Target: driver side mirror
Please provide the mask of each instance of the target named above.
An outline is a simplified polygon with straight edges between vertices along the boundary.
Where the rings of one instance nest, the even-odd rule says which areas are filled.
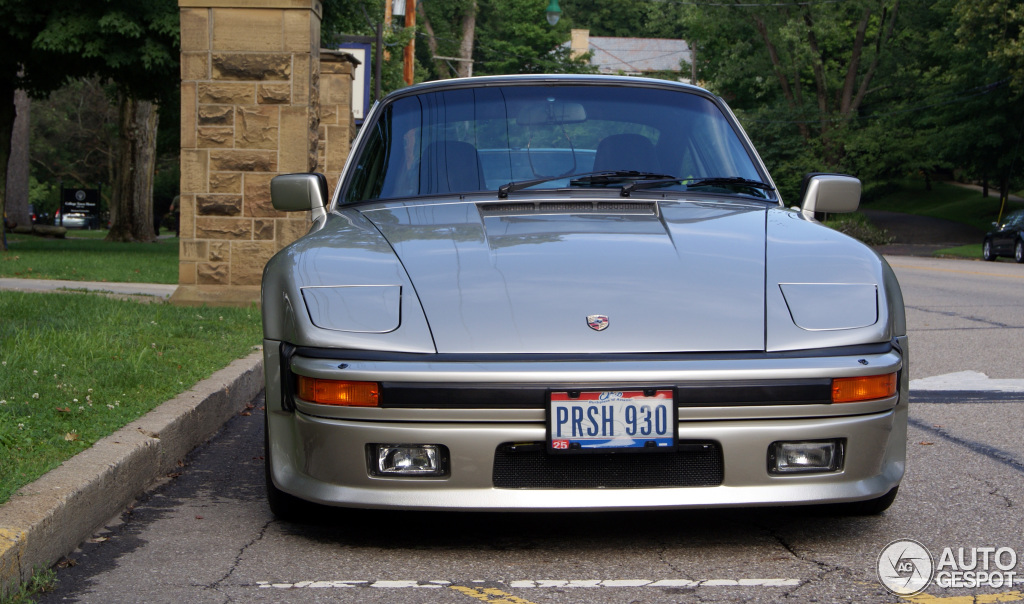
[[[328,190],[326,177],[322,174],[316,173],[297,173],[281,175],[273,178],[271,182],[271,200],[275,209],[286,212],[295,211],[306,211],[326,207]]]
[[[319,173],[298,173],[281,175],[273,178],[271,182],[271,199],[273,207],[278,210],[286,212],[301,211],[313,211],[312,220],[326,215],[326,207],[328,203],[328,186],[326,177]]]
[[[846,175],[822,173],[812,173],[805,176],[801,193],[801,211],[804,216],[813,220],[816,214],[829,213],[847,213],[854,212],[858,208],[861,194],[861,183],[859,179]]]

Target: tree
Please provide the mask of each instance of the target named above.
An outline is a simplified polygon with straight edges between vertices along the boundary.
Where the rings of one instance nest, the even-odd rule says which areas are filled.
[[[935,110],[944,124],[942,152],[955,165],[964,168],[968,175],[988,183],[991,179],[998,182],[1001,198],[1006,199],[1014,172],[1024,165],[1024,62],[1024,7],[1011,0],[946,0],[936,3],[936,9],[950,16],[943,31],[947,36],[944,44],[936,35],[928,51],[949,67],[936,78],[945,88],[958,92],[956,102],[942,105]]]
[[[112,227],[106,239],[113,241],[151,241],[155,238],[152,199],[153,170],[155,165],[158,116],[157,102],[178,88],[179,18],[177,4],[164,0],[108,0],[103,3],[88,3],[71,12],[52,15],[35,41],[35,46],[45,50],[76,55],[90,62],[92,72],[113,80],[118,87],[120,138],[115,182],[111,206]]]
[[[97,77],[73,81],[50,94],[47,98],[34,102],[30,144],[33,172],[39,182],[52,182],[61,181],[85,186],[113,182],[118,137],[116,104],[111,101],[111,92],[116,93],[112,84],[106,85]]]
[[[15,96],[16,115],[11,140],[11,152],[7,172],[5,197],[7,221],[19,226],[31,226],[32,220],[28,206],[30,171],[28,150],[31,107],[31,100],[25,91],[18,90]]]
[[[12,131],[16,115],[15,94],[17,90],[24,90],[37,97],[61,86],[68,77],[75,77],[89,72],[87,62],[75,55],[65,56],[61,53],[35,47],[35,39],[39,32],[46,27],[49,14],[74,8],[78,3],[67,0],[55,0],[44,5],[30,0],[0,0],[0,29],[4,42],[4,52],[0,53],[0,217],[5,213],[6,178],[11,148]],[[0,247],[6,251],[7,245],[4,229],[0,227]]]
[[[482,0],[477,28],[478,34],[475,55],[479,74],[532,73],[578,73],[595,71],[589,66],[588,57],[573,59],[566,44],[570,37],[570,20],[560,20],[556,26],[551,26],[547,23],[545,13],[546,3],[535,0]]]
[[[688,37],[700,47],[699,77],[731,102],[770,164],[785,166],[786,177],[780,184],[786,194],[796,194],[802,172],[827,170],[845,171],[866,158],[862,155],[850,156],[849,148],[863,142],[856,137],[872,122],[867,113],[877,113],[883,101],[907,92],[893,87],[900,78],[907,32],[914,29],[913,19],[901,17],[904,7],[898,0],[851,0],[839,3],[769,2],[760,5],[737,1],[732,7],[713,2],[685,9],[683,21]],[[872,104],[875,111],[865,111]]]

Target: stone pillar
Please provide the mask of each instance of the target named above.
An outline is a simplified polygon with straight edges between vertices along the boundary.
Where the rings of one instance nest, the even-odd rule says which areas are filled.
[[[277,174],[312,171],[317,167],[320,23],[323,11],[319,0],[179,0],[181,23],[181,165],[179,286],[170,301],[177,304],[242,305],[259,301],[262,270],[270,256],[309,230],[308,215],[276,212],[271,205],[269,183]]]
[[[326,174],[332,196],[356,133],[356,127],[352,112],[352,99],[355,70],[359,63],[358,59],[344,52],[320,49],[320,118],[318,160],[317,171]]]

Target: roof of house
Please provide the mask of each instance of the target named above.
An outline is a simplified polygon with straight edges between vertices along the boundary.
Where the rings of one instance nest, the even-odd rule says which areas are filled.
[[[610,37],[589,37],[589,49],[593,54],[590,63],[598,68],[600,73],[638,73],[656,71],[681,71],[681,61],[689,62],[691,53],[686,41],[674,39],[657,39]]]

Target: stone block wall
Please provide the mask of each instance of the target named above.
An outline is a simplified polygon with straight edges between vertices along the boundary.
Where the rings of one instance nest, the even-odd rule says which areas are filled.
[[[273,254],[309,230],[308,215],[276,212],[270,202],[270,180],[277,174],[314,171],[318,166],[320,70],[319,44],[321,11],[320,0],[179,0],[181,23],[181,181],[179,286],[171,301],[182,304],[244,304],[258,300],[263,266]]]
[[[317,171],[326,174],[332,196],[350,150],[351,143],[356,133],[356,127],[352,112],[352,98],[355,69],[360,62],[352,56],[344,52],[321,49],[320,58],[320,120]]]

